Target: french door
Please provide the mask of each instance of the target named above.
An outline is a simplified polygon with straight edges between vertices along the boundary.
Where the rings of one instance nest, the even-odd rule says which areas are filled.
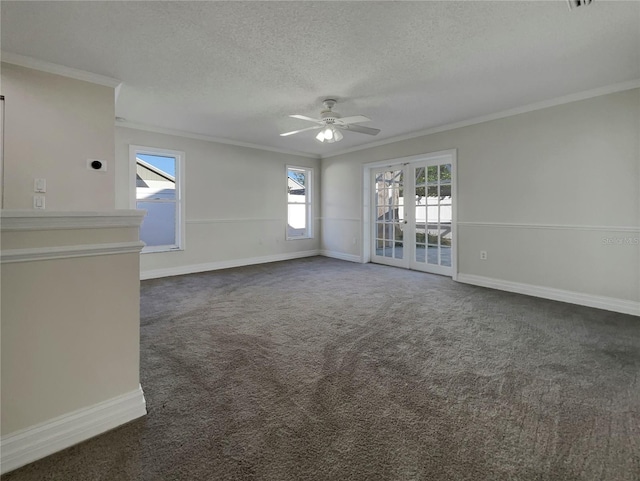
[[[451,276],[453,275],[455,264],[455,253],[453,208],[455,199],[453,186],[454,162],[450,155],[416,160],[411,162],[373,169],[372,202],[372,241],[371,258],[373,262]]]

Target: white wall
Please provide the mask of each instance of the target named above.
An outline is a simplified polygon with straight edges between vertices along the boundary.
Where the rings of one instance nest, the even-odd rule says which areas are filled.
[[[139,385],[139,225],[142,217],[135,212],[115,212],[114,128],[114,89],[78,80],[3,63],[1,75],[1,93],[5,96],[4,171],[5,200],[1,214],[2,280],[1,331],[1,429],[2,473],[145,414],[144,401]],[[46,211],[32,211],[35,177],[47,179]],[[88,158],[107,161],[107,173],[88,170],[85,164]]]
[[[640,90],[635,89],[553,107],[324,159],[322,169],[323,250],[355,258],[362,255],[362,180],[364,163],[457,148],[458,173],[458,270],[462,275],[473,276],[572,292],[587,296],[599,296],[637,303],[640,299],[640,247],[635,239],[640,238]],[[488,250],[488,261],[479,261],[479,250]],[[614,245],[607,245],[608,239],[614,239]]]
[[[150,253],[141,255],[141,274],[142,278],[202,270],[307,255],[318,251],[320,242],[319,221],[315,220],[314,239],[285,241],[286,231],[287,193],[286,164],[315,168],[314,188],[315,217],[319,217],[319,161],[315,159],[260,150],[122,127],[116,127],[116,201],[119,208],[127,208],[130,204],[130,172],[129,144],[181,151],[185,152],[185,177],[186,227],[185,250],[176,252]]]
[[[45,178],[47,182],[46,209],[57,211],[92,211],[113,209],[115,205],[115,191],[113,163],[114,157],[114,123],[115,109],[113,88],[9,64],[1,63],[1,94],[5,96],[4,193],[4,209],[33,209],[34,178]],[[88,170],[86,165],[87,159],[99,159],[107,162],[107,172]]]
[[[114,255],[89,255],[85,257],[60,257],[52,260],[33,260],[22,262],[2,262],[2,434],[5,435],[137,389],[139,382],[139,282],[137,268],[137,252]],[[86,246],[86,252],[96,245],[129,243],[134,246],[137,241],[137,229],[56,230],[55,240],[46,238],[46,230],[2,231],[2,256],[9,257],[29,245],[31,251],[43,253],[54,248],[63,249],[67,246]]]

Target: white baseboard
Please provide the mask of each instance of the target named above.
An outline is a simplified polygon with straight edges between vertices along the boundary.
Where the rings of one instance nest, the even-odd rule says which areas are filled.
[[[456,281],[464,283],[538,297],[590,307],[612,311],[631,315],[640,316],[640,302],[601,296],[590,295],[583,293],[527,284],[519,283],[498,279],[468,274],[459,273]]]
[[[146,415],[146,404],[142,389],[139,385],[138,389],[117,397],[52,419],[47,421],[2,437],[0,444],[1,455],[0,472],[3,474],[93,437],[140,417]]]
[[[362,263],[361,256],[349,254],[344,253],[335,251],[321,250],[320,255],[327,257],[348,261],[358,263]]]
[[[189,265],[158,269],[147,270],[140,273],[140,279],[143,280],[195,273],[251,265],[274,262],[314,256],[320,255],[320,250],[305,251],[288,253],[257,257],[237,259],[231,260]]]

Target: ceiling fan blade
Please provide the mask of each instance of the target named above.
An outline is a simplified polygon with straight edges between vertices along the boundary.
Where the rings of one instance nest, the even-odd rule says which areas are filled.
[[[306,131],[322,129],[322,126],[313,126],[315,127],[310,127],[298,130],[288,132],[280,134],[280,136],[287,136],[295,134]]]
[[[349,124],[367,122],[372,121],[369,118],[361,115],[356,115],[358,116],[352,116],[336,119],[336,123],[341,124]]]
[[[290,117],[303,120],[309,121],[321,124],[325,123],[322,120],[318,119],[311,118],[306,116],[296,114],[288,116]]]
[[[380,129],[371,128],[358,125],[351,124],[343,125],[337,125],[336,123],[336,127],[345,130],[371,135],[377,135],[380,131]]]

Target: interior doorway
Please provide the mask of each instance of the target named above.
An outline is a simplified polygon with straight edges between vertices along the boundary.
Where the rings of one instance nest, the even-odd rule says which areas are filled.
[[[367,211],[365,227],[368,232],[368,253],[364,259],[377,263],[455,277],[456,270],[455,179],[456,156],[454,150],[390,161],[368,165],[365,169],[366,186],[365,195],[369,198],[365,203]]]

